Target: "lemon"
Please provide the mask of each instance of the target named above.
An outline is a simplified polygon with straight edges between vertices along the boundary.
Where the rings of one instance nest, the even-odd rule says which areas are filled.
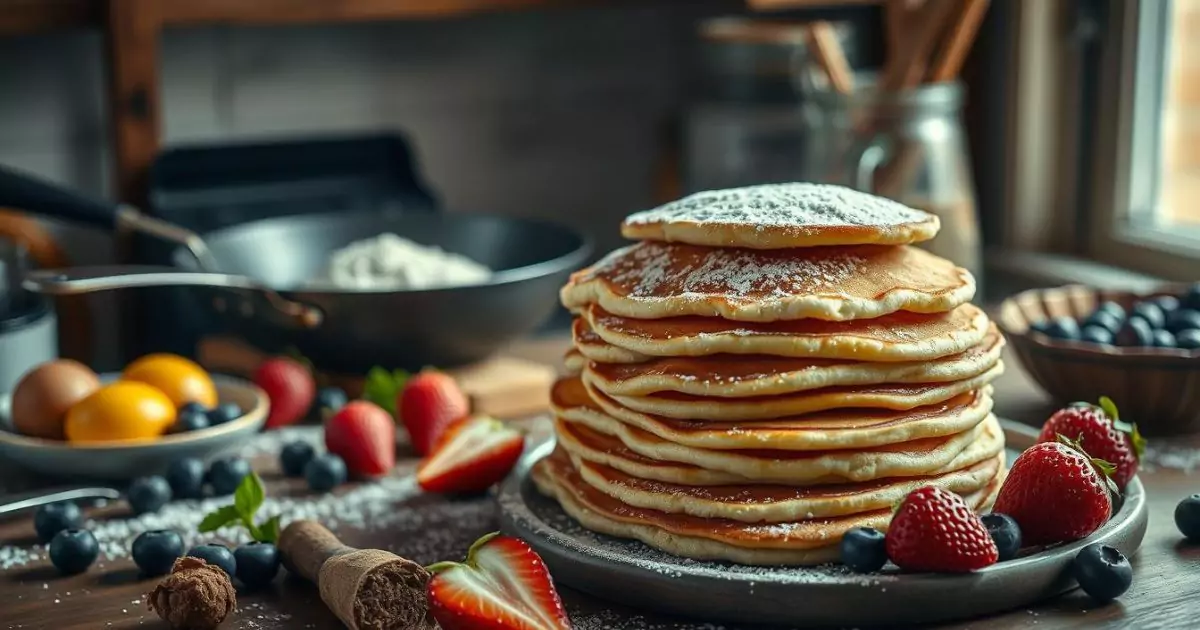
[[[132,440],[156,438],[166,432],[176,419],[176,407],[168,396],[158,389],[144,383],[129,381],[117,381],[99,389],[70,408],[67,413],[64,425],[65,436],[69,442],[81,443]]]
[[[171,354],[159,353],[146,355],[129,364],[122,374],[121,380],[141,382],[156,388],[166,394],[177,408],[191,402],[196,402],[210,409],[218,404],[218,396],[210,375],[198,364],[186,358]]]

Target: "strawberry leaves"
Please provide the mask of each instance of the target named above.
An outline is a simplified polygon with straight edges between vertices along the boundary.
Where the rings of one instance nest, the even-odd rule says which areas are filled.
[[[241,525],[246,528],[252,539],[259,542],[274,543],[278,540],[280,528],[280,515],[273,516],[260,525],[255,524],[254,516],[265,500],[265,492],[260,479],[255,472],[243,478],[235,492],[233,504],[220,507],[204,517],[198,527],[199,533],[208,533],[223,527]]]
[[[371,368],[365,378],[363,390],[363,398],[374,403],[390,413],[394,418],[397,414],[396,403],[398,395],[403,389],[410,375],[406,371],[397,369],[390,371],[384,368],[377,366]]]

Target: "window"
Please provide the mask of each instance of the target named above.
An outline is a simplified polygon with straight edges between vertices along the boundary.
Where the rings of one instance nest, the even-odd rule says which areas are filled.
[[[1200,280],[1200,0],[1110,1],[1109,26],[1097,66],[1100,80],[1091,153],[1082,157],[1091,162],[1091,194],[1084,199],[1085,219],[1091,223],[1090,255],[1105,262],[1177,280]]]

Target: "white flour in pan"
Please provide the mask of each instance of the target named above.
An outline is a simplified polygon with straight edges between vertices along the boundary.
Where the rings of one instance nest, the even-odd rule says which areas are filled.
[[[439,247],[422,245],[389,232],[375,237],[354,242],[334,252],[328,262],[324,276],[313,284],[331,284],[338,289],[385,290],[421,289],[476,284],[486,282],[492,274],[492,270],[464,256],[443,250]]]

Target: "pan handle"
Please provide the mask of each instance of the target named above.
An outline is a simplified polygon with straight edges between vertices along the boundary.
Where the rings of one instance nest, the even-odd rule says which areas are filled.
[[[120,205],[80,194],[11,168],[0,166],[0,205],[36,214],[112,230],[117,226],[122,210]]]

